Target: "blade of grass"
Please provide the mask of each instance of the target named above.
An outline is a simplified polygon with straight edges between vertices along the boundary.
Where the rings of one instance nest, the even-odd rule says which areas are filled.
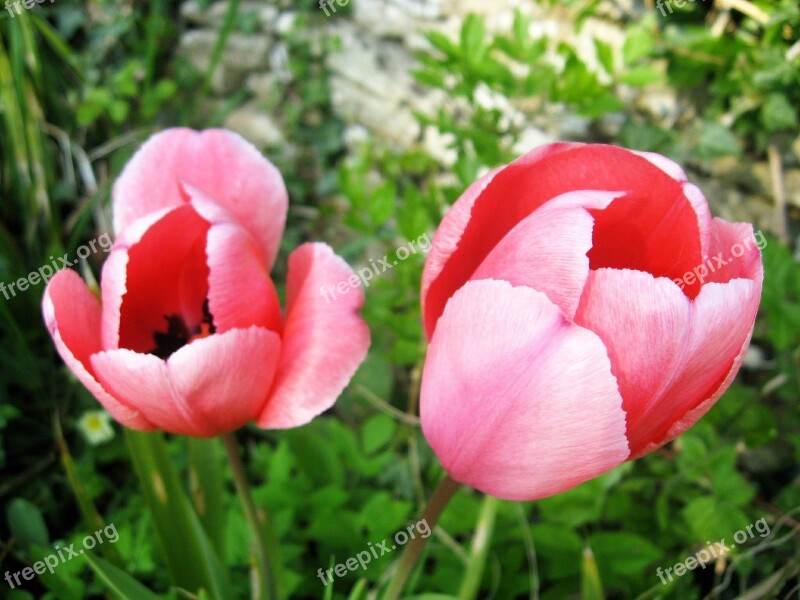
[[[189,438],[188,443],[190,496],[205,531],[212,545],[217,549],[221,559],[225,560],[225,519],[224,502],[223,452],[218,439],[209,439]]]
[[[210,89],[214,74],[219,63],[226,45],[229,37],[233,30],[240,1],[241,0],[232,0],[229,4],[216,42],[212,52],[211,57],[205,77],[204,88],[207,93]]]
[[[57,415],[54,418],[54,427],[56,440],[62,464],[66,473],[69,485],[76,499],[83,518],[90,531],[100,530],[107,524],[98,511],[82,483],[75,468],[71,454],[64,438],[60,422]],[[100,549],[105,558],[118,566],[124,564],[114,544],[102,544]]]
[[[125,429],[125,436],[134,467],[141,484],[143,495],[152,517],[158,539],[166,561],[172,584],[194,592],[204,588],[213,599],[224,600],[233,596],[218,557],[211,546],[187,497],[169,456],[164,436],[160,432],[144,433]]]
[[[470,600],[478,597],[488,555],[492,540],[497,510],[500,500],[491,496],[485,496],[477,522],[471,548],[469,561],[465,569],[465,573],[459,593],[460,600]]]
[[[116,596],[122,600],[161,600],[159,596],[155,594],[125,572],[100,558],[89,553],[85,553],[84,555],[88,564],[103,582]]]

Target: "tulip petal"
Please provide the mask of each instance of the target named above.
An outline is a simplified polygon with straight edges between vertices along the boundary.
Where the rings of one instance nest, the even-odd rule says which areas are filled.
[[[465,231],[470,221],[474,204],[497,175],[507,167],[499,167],[489,172],[471,185],[467,189],[452,206],[445,215],[436,231],[432,244],[427,256],[422,278],[421,299],[423,315],[428,315],[425,309],[429,289],[444,269],[451,255],[458,249]],[[523,165],[529,166],[549,156],[582,146],[584,144],[572,143],[554,143],[535,148],[512,163],[516,166]],[[428,338],[432,335],[434,323],[425,316],[425,327]]]
[[[550,201],[519,222],[488,255],[472,276],[471,280],[486,279],[505,280],[515,286],[526,286],[545,293],[552,302],[559,306],[566,316],[572,320],[577,309],[590,268],[587,254],[591,248],[594,217],[589,209],[601,210],[605,208],[617,197],[625,193],[577,191],[565,194]]]
[[[679,182],[687,182],[688,179],[682,167],[670,159],[660,154],[653,152],[630,150],[630,152],[647,160],[660,169],[670,177]]]
[[[759,288],[752,280],[738,279],[725,284],[706,284],[694,302],[687,298],[673,282],[665,278],[653,278],[650,274],[627,270],[601,269],[590,273],[575,322],[593,331],[605,342],[612,364],[612,370],[618,381],[627,415],[627,431],[632,456],[637,457],[657,440],[662,440],[673,425],[718,390],[747,340],[754,321],[759,299]]]
[[[91,358],[91,362],[101,383],[114,394],[130,404],[137,407],[158,429],[176,434],[200,437],[205,437],[212,434],[211,430],[205,428],[203,423],[195,421],[191,408],[175,390],[170,380],[166,362],[155,355],[138,353],[127,349],[114,349],[94,354]]]
[[[188,200],[182,185],[187,184],[202,190],[234,215],[242,226],[249,230],[263,252],[265,262],[270,269],[278,252],[286,217],[288,194],[279,171],[249,143],[236,134],[225,130],[213,129],[200,132],[182,128],[165,130],[151,137],[132,158],[117,181],[113,189],[114,207],[114,229],[117,234],[138,218],[160,209],[179,206]]]
[[[455,479],[491,495],[510,500],[530,500],[556,494],[607,471],[627,459],[629,454],[621,399],[604,346],[598,336],[570,322],[543,293],[524,287],[513,287],[506,282],[484,280],[467,282],[450,300],[436,328],[425,365],[421,393],[421,415],[423,432],[446,470]]]
[[[490,171],[469,186],[447,212],[437,228],[425,261],[421,286],[421,305],[424,313],[428,289],[444,268],[449,258],[457,248],[463,234],[469,222],[474,203],[487,186],[502,169],[501,167]]]
[[[711,272],[707,279],[708,282],[724,283],[737,278],[743,278],[750,279],[758,283],[759,289],[763,278],[763,267],[760,249],[753,233],[753,226],[748,223],[731,223],[715,217],[710,226],[710,245],[706,264]]]
[[[685,172],[682,167],[670,159],[657,153],[631,150],[633,153],[646,159],[675,180],[683,184],[684,195],[689,201],[697,216],[701,242],[701,251],[703,255],[707,254],[710,226],[712,218],[708,204],[701,190],[696,186],[689,183]]]
[[[206,251],[208,270],[208,296],[209,308],[217,334],[235,328],[246,328],[252,325],[261,326],[273,331],[280,332],[282,328],[281,308],[278,296],[260,249],[248,231],[239,225],[233,215],[200,190],[186,185],[185,190],[195,211],[211,225],[207,236]]]
[[[752,327],[739,353],[734,360],[733,364],[725,378],[719,386],[711,395],[673,424],[663,436],[655,441],[649,443],[639,450],[633,459],[646,455],[674,439],[691,427],[708,412],[727,390],[733,382],[743,362],[748,349],[753,330]]]
[[[199,216],[191,205],[187,204],[169,212],[143,232],[140,238],[129,246],[116,245],[103,270],[103,302],[108,301],[111,309],[104,323],[104,341],[107,349],[122,347],[142,353],[152,352],[156,345],[153,332],[165,332],[168,328],[167,317],[179,316],[191,331],[204,319],[203,306],[208,294],[208,268],[205,251],[209,223]],[[118,336],[114,336],[114,316],[119,315]],[[118,313],[113,309],[116,298],[123,298]]]
[[[283,336],[283,350],[274,390],[257,422],[259,426],[272,429],[294,427],[306,423],[333,405],[366,355],[370,341],[368,328],[358,313],[364,301],[364,294],[359,286],[352,288],[345,294],[331,299],[322,295],[326,289],[348,281],[354,274],[351,268],[325,244],[315,243],[301,245],[290,255],[287,283],[287,313]]]
[[[678,276],[701,260],[698,217],[690,201],[685,197],[682,184],[645,158],[618,147],[602,145],[583,145],[547,154],[536,162],[516,161],[498,172],[473,204],[469,221],[454,252],[428,288],[424,315],[426,330],[429,336],[448,299],[470,278],[480,263],[517,223],[550,199],[574,190],[624,191],[628,194],[596,214],[592,248],[589,255],[592,269],[605,267],[638,269],[660,276]],[[686,289],[693,295],[700,291],[698,286]]]
[[[100,337],[101,321],[101,307],[98,300],[75,271],[63,270],[57,273],[48,284],[44,294],[42,303],[44,320],[59,354],[66,364],[79,380],[103,406],[115,420],[130,428],[140,430],[151,430],[155,427],[138,411],[111,395],[97,380],[90,362],[90,356],[102,350]]]
[[[126,273],[128,261],[128,249],[137,243],[152,226],[172,211],[181,209],[163,209],[140,219],[133,223],[117,237],[111,250],[103,265],[100,284],[102,303],[102,317],[101,336],[103,348],[108,349],[115,349],[119,347],[119,330],[121,310],[123,299],[126,292]]]
[[[234,223],[225,223],[212,226],[208,234],[206,251],[209,269],[208,292],[209,308],[218,334],[232,329],[257,325],[272,331],[280,332],[282,328],[281,308],[277,293],[262,256],[252,237],[243,229]]]
[[[196,340],[177,351],[166,361],[149,354],[142,354],[125,349],[110,350],[93,355],[91,361],[101,382],[116,395],[137,408],[160,429],[172,433],[197,437],[211,437],[241,427],[257,415],[269,391],[280,353],[280,340],[276,333],[257,327],[238,329]]]
[[[279,335],[263,328],[254,326],[246,329],[234,329],[197,340],[177,351],[167,360],[170,378],[177,393],[185,399],[193,414],[196,422],[204,423],[204,429],[217,435],[234,430],[257,417],[269,394],[281,355],[281,341]]]
[[[709,250],[711,230],[712,226],[712,217],[708,203],[703,193],[696,185],[686,182],[683,185],[683,193],[689,202],[696,215],[700,237],[701,255],[705,256]]]
[[[740,365],[743,358],[742,352],[749,342],[760,299],[760,289],[754,282],[746,279],[736,279],[724,284],[711,283],[704,286],[700,294],[692,303],[691,335],[687,338],[686,357],[683,367],[676,375],[673,384],[650,413],[643,415],[645,421],[637,430],[637,445],[630,434],[632,451],[638,457],[642,452],[635,452],[635,446],[654,441],[665,443],[671,439],[667,434],[676,424],[714,395],[718,398],[727,387],[723,388],[723,382],[732,381],[731,372]],[[660,419],[666,415],[672,415],[671,419]]]

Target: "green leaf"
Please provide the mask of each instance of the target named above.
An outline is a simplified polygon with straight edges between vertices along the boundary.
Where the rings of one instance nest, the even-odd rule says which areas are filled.
[[[730,155],[740,155],[741,151],[737,137],[727,128],[720,123],[710,122],[703,122],[697,129],[697,143],[694,149],[694,153],[701,159],[707,159]]]
[[[532,525],[531,531],[537,554],[541,563],[542,575],[548,579],[577,578],[580,572],[582,550],[584,545],[576,533],[569,527],[547,523]]]
[[[748,524],[748,519],[743,512],[731,504],[712,496],[698,498],[689,503],[683,510],[683,518],[690,527],[695,538],[699,542],[721,540],[731,540],[733,535]]]
[[[443,34],[437,31],[430,31],[425,35],[430,43],[447,57],[451,59],[458,59],[460,55],[459,47]]]
[[[594,43],[598,60],[608,74],[614,74],[614,55],[611,45],[599,39],[595,39]]]
[[[368,454],[373,454],[378,450],[387,445],[392,438],[396,428],[394,419],[388,415],[382,413],[371,416],[364,424],[363,429],[363,439],[364,451]]]
[[[663,82],[665,78],[664,74],[656,67],[652,65],[641,65],[627,70],[618,77],[619,82],[633,86],[640,87],[656,83]]]
[[[152,517],[156,532],[173,584],[191,591],[205,588],[214,599],[223,600],[232,596],[218,558],[210,544],[188,499],[168,454],[166,444],[162,433],[143,433],[125,429],[125,435],[132,461],[141,485],[146,504]]]
[[[191,499],[201,523],[213,547],[218,548],[221,555],[224,551],[225,527],[225,509],[223,500],[225,496],[225,489],[223,471],[223,451],[217,438],[207,439],[189,438],[188,443],[189,467],[189,486]],[[224,555],[219,557],[224,560]]]
[[[487,494],[483,500],[481,510],[476,523],[469,557],[461,583],[459,594],[460,600],[471,600],[478,597],[481,587],[481,583],[492,543],[497,511],[501,501]]]
[[[619,531],[617,532],[600,532],[593,535],[589,538],[589,544],[594,552],[601,571],[623,575],[632,575],[641,571],[658,560],[663,555],[662,551],[645,537],[632,533]]]
[[[394,212],[397,198],[397,193],[395,185],[392,181],[385,181],[372,191],[367,209],[372,223],[376,226],[382,225],[391,217]]]
[[[462,27],[461,34],[461,50],[469,66],[476,67],[482,62],[486,52],[484,23],[482,18],[475,14],[471,13],[467,17]]]
[[[768,132],[775,132],[785,130],[792,130],[796,129],[798,122],[797,107],[792,105],[786,95],[778,93],[770,95],[765,102],[761,110],[761,120]]]
[[[727,503],[736,506],[743,506],[748,505],[754,496],[756,491],[755,486],[744,479],[742,475],[731,467],[730,469],[719,469],[714,472],[712,476],[712,485],[715,495],[719,498],[724,498]]]
[[[653,48],[653,36],[652,32],[645,28],[640,26],[634,26],[628,30],[622,51],[624,61],[626,65],[631,65],[650,54]]]
[[[14,498],[7,507],[7,519],[10,530],[16,544],[26,549],[31,543],[46,547],[49,543],[48,530],[41,512],[37,506],[23,498]]]
[[[344,467],[335,455],[330,452],[329,434],[324,428],[324,421],[316,420],[307,426],[286,431],[284,437],[287,441],[296,462],[301,471],[317,484],[331,484],[344,485],[345,480]]]
[[[108,590],[116,594],[122,600],[161,600],[160,596],[155,594],[125,572],[97,556],[90,553],[85,553],[84,555],[88,564],[103,582],[106,586]]]
[[[347,600],[367,600],[368,585],[368,581],[364,579],[360,579],[349,595]]]
[[[604,501],[603,484],[599,479],[594,479],[565,492],[539,501],[539,506],[543,516],[548,520],[574,527],[582,524],[596,522],[600,518]]]
[[[581,594],[582,600],[604,600],[604,593],[599,571],[592,550],[587,546],[584,550],[583,554],[581,576]]]

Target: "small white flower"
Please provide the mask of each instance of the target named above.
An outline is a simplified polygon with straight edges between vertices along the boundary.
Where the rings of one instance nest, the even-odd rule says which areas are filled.
[[[109,414],[103,410],[91,410],[85,412],[78,421],[78,427],[90,445],[98,445],[112,439],[115,434]]]

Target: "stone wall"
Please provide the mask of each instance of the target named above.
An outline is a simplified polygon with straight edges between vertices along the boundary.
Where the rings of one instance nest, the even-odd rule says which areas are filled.
[[[617,19],[620,4],[628,11],[645,10],[632,1],[612,3],[578,32],[562,8],[546,9],[531,0],[345,0],[346,10],[333,1],[324,7],[312,28],[295,28],[297,14],[287,2],[260,0],[243,0],[238,12],[248,16],[253,32],[231,34],[212,86],[214,94],[221,99],[245,87],[251,98],[227,117],[224,126],[239,132],[263,148],[288,143],[275,118],[264,109],[279,87],[289,82],[287,35],[300,35],[316,46],[321,60],[325,60],[332,75],[331,81],[333,110],[348,124],[346,140],[360,140],[370,135],[397,149],[420,145],[446,167],[456,159],[445,138],[432,129],[421,131],[413,112],[434,114],[438,107],[454,101],[441,93],[419,87],[410,74],[415,67],[414,52],[428,45],[422,32],[433,28],[455,38],[466,15],[471,12],[484,15],[488,31],[509,31],[517,8],[532,17],[531,37],[544,35],[569,41],[589,64],[596,64],[593,39],[598,36],[618,50],[624,40]],[[731,173],[729,160],[715,164],[710,177],[692,176],[706,192],[719,215],[733,220],[749,220],[766,229],[773,228],[771,181],[765,164],[757,164],[746,170],[739,165]],[[560,139],[588,139],[588,121],[557,107],[527,115],[501,97],[493,96],[487,91],[485,101],[501,108],[508,118],[525,126],[517,151],[521,153],[537,145]],[[205,72],[229,2],[220,0],[203,9],[196,0],[187,0],[180,9],[187,28],[182,37],[179,52],[200,70]],[[668,126],[682,108],[672,89],[650,90],[645,95],[631,91],[628,101]],[[792,169],[786,175],[788,202],[800,207],[800,170]],[[340,40],[336,51],[325,51],[327,38]],[[613,115],[608,121],[609,129],[615,126]]]
[[[410,73],[415,67],[414,51],[427,47],[427,42],[422,32],[435,29],[455,38],[466,15],[471,12],[484,15],[488,31],[509,31],[517,8],[534,17],[531,36],[546,34],[572,38],[586,59],[593,60],[592,37],[599,36],[618,46],[621,42],[621,32],[608,21],[597,21],[576,37],[573,25],[557,12],[547,13],[535,3],[525,0],[347,0],[348,14],[333,1],[319,15],[330,14],[316,29],[299,33],[320,44],[324,38],[336,37],[340,42],[340,50],[323,54],[331,73],[333,108],[345,121],[399,147],[420,143],[445,164],[452,159],[434,132],[421,132],[413,114],[415,110],[431,114],[448,98],[416,85]],[[293,26],[296,16],[292,9],[279,9],[277,4],[253,1],[241,2],[240,13],[252,14],[257,27],[255,34],[233,33],[213,82],[214,92],[221,97],[245,85],[253,94],[253,100],[232,114],[226,125],[243,133],[264,146],[281,141],[281,135],[268,116],[263,114],[259,107],[272,88],[291,77],[285,67],[287,48],[285,38]],[[202,71],[206,69],[228,5],[226,0],[219,0],[204,10],[195,0],[189,0],[182,5],[182,16],[191,28],[182,38],[180,52]],[[523,135],[526,147],[565,137],[580,137],[585,131],[585,121],[559,113],[551,119],[540,120]],[[511,119],[525,121],[525,115],[507,102],[503,108]]]

